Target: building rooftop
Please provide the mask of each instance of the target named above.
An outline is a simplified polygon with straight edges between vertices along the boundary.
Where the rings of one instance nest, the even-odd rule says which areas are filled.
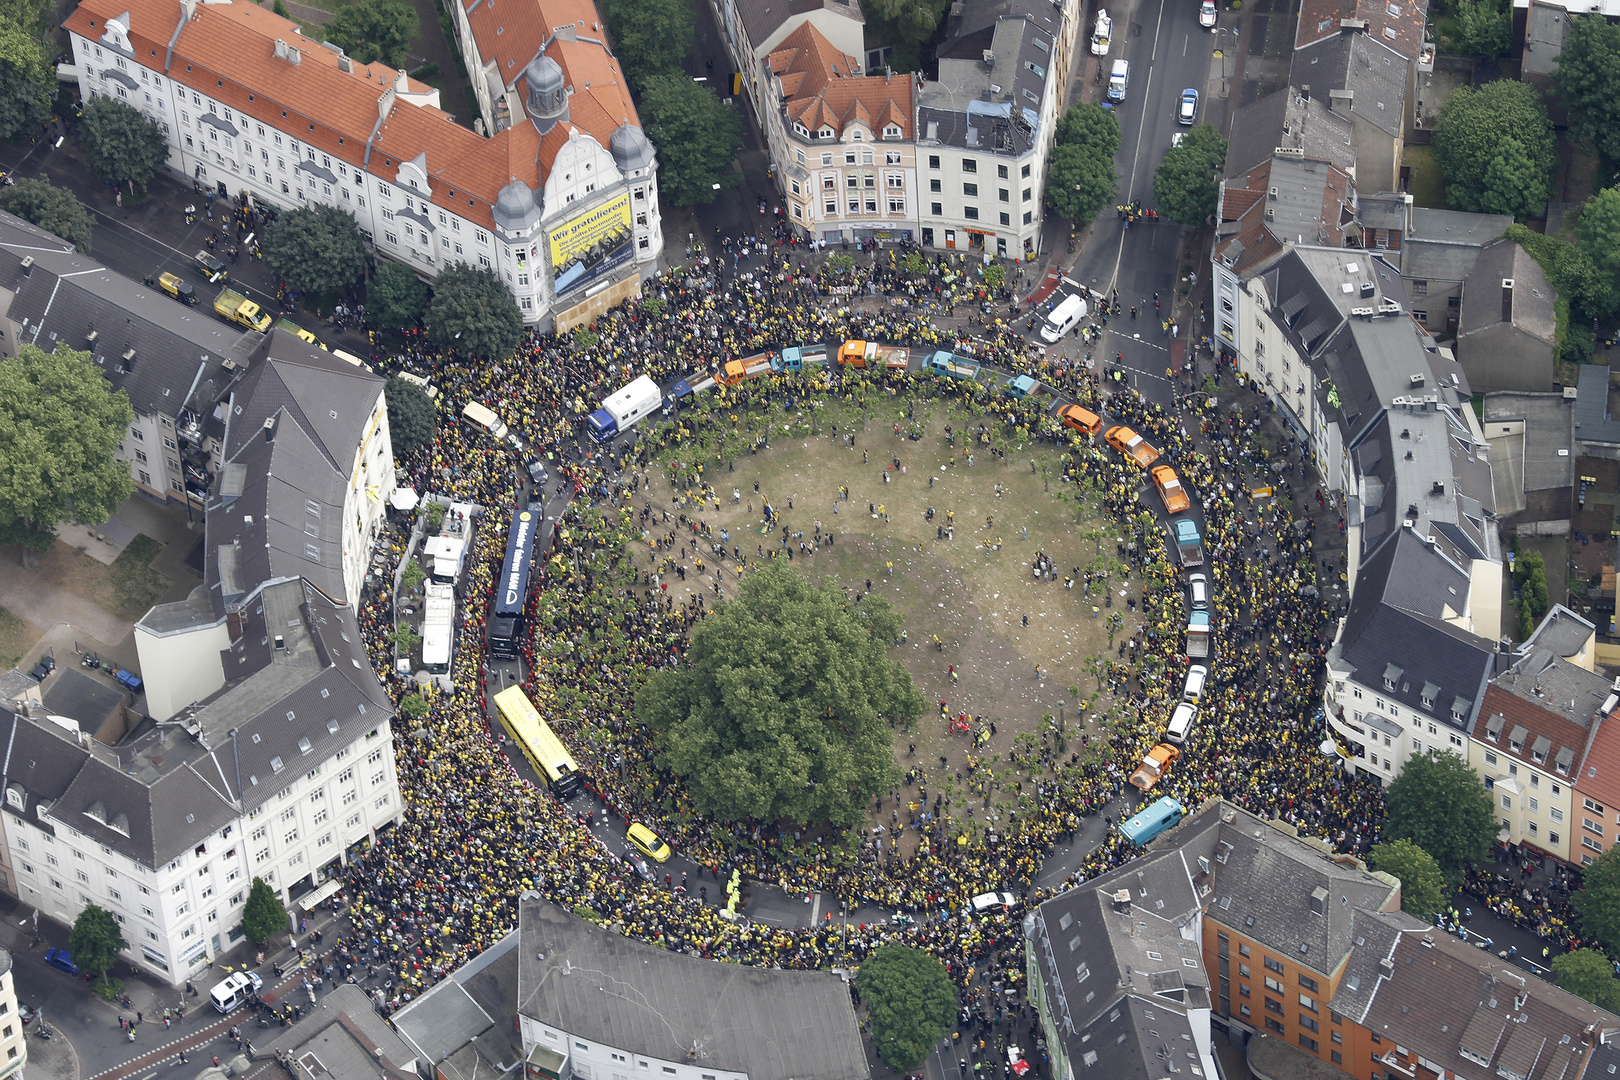
[[[861,60],[841,53],[810,22],[805,22],[792,32],[768,58],[772,72],[778,77],[787,119],[813,134],[828,129],[841,136],[849,124],[859,122],[870,132],[875,142],[887,137],[912,139],[916,84],[910,75],[860,75]],[[886,134],[897,129],[897,137]]]
[[[701,1061],[722,1070],[745,1072],[753,1080],[858,1080],[870,1076],[848,988],[837,974],[761,968],[708,960],[634,941],[572,914],[543,899],[526,897],[520,901],[518,1013],[554,1024],[578,1038],[663,1057],[698,1046]],[[603,991],[604,979],[621,990]]]
[[[1418,58],[1423,40],[1427,3],[1395,3],[1384,0],[1304,0],[1296,33],[1296,50],[1342,33],[1359,32],[1383,43],[1410,61]]]
[[[123,710],[126,703],[126,694],[120,689],[99,680],[72,666],[64,666],[47,679],[42,701],[47,712],[73,719],[93,731],[98,731],[106,721]]]
[[[1306,158],[1325,161],[1346,172],[1352,172],[1356,163],[1356,151],[1352,141],[1353,125],[1349,119],[1332,111],[1324,101],[1313,99],[1292,88],[1285,87],[1257,99],[1239,110],[1234,118],[1226,163],[1226,176],[1230,178],[1244,173],[1268,160],[1279,147],[1298,151]]]
[[[395,1028],[446,1080],[485,1080],[506,1074],[522,1060],[521,1042],[517,1037],[517,980],[519,933],[513,931],[390,1017]]]
[[[1056,8],[1042,0],[991,0],[966,6],[947,23],[946,40],[939,46],[939,80],[924,83],[917,96],[918,141],[1011,156],[1020,156],[1038,145],[1039,118],[1062,19]]]
[[[1611,680],[1564,660],[1557,652],[1543,644],[1531,644],[1514,661],[1511,667],[1492,681],[1481,709],[1485,741],[1500,748],[1500,752],[1537,768],[1576,778],[1579,760],[1585,756],[1594,718],[1613,709]]]
[[[816,11],[827,10],[864,26],[864,16],[857,0],[735,0],[735,9],[743,24],[751,44],[756,48],[790,20]]]
[[[1480,252],[1472,270],[1465,279],[1458,330],[1459,343],[1469,335],[1507,322],[1550,345],[1554,341],[1556,330],[1555,305],[1558,296],[1539,264],[1517,242],[1503,238],[1486,245]]]
[[[204,298],[193,308],[108,269],[84,254],[43,250],[8,238],[0,241],[0,288],[15,292],[7,316],[21,327],[20,340],[53,352],[58,343],[89,353],[115,389],[125,389],[137,414],[178,416],[185,410],[204,414],[218,395],[262,353],[263,337],[213,317]],[[34,265],[25,269],[21,261],[31,255]]]
[[[1576,442],[1581,443],[1592,443],[1608,445],[1620,445],[1620,422],[1611,418],[1608,407],[1612,370],[1606,365],[1580,365],[1577,386],[1577,394],[1573,411]]]
[[[1293,89],[1308,92],[1313,99],[1326,99],[1335,112],[1346,112],[1397,139],[1402,135],[1405,89],[1412,62],[1385,41],[1360,32],[1344,31],[1301,47],[1293,55],[1290,79]],[[1423,25],[1423,5],[1412,5],[1402,8],[1416,15],[1419,35]],[[1306,16],[1301,16],[1302,33],[1307,26]]]
[[[1402,934],[1379,978],[1377,991],[1361,1023],[1384,1039],[1454,1075],[1474,1076],[1494,1073],[1519,1080],[1563,1080],[1580,1075],[1599,1030],[1616,1028],[1620,1018],[1545,981],[1525,974],[1519,967],[1447,934],[1431,931]]]
[[[1596,625],[1562,603],[1558,603],[1545,615],[1524,646],[1542,646],[1552,654],[1568,660],[1581,654],[1592,644],[1596,629]]]
[[[288,1029],[266,1047],[297,1080],[418,1080],[415,1055],[376,1012],[369,997],[357,986],[341,985],[322,1000],[321,1007]]]
[[[1412,224],[1402,243],[1401,272],[1406,278],[1434,282],[1461,283],[1474,267],[1482,246],[1499,237],[1512,220],[1511,216],[1476,214],[1414,206],[1411,212]],[[1440,291],[1431,287],[1430,292]]]
[[[1620,807],[1620,711],[1597,719],[1578,771],[1574,786],[1582,794],[1608,806]]]

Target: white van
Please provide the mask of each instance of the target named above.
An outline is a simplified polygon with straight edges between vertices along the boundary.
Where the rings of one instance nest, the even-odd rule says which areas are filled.
[[[1184,685],[1183,698],[1185,702],[1195,703],[1200,700],[1208,677],[1208,668],[1201,664],[1195,664],[1189,668]]]
[[[1014,907],[1017,902],[1015,897],[1009,892],[999,891],[980,894],[971,898],[971,904],[975,912],[980,913],[998,909],[1005,910]]]
[[[1078,295],[1071,295],[1060,303],[1050,314],[1038,335],[1049,344],[1056,344],[1068,333],[1074,329],[1089,311],[1085,297]]]
[[[1126,95],[1128,84],[1129,65],[1126,59],[1117,59],[1112,63],[1106,94],[1108,100],[1114,102],[1122,102]]]
[[[1171,715],[1166,735],[1167,740],[1178,745],[1184,744],[1197,720],[1198,710],[1196,705],[1185,701],[1177,704]]]
[[[229,1014],[244,1005],[253,995],[261,990],[263,985],[261,977],[254,971],[244,971],[230,974],[210,991],[210,998],[214,1008],[221,1014]]]

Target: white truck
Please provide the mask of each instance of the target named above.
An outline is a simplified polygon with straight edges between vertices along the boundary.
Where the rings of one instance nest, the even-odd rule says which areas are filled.
[[[663,396],[657,384],[649,376],[639,377],[604,400],[601,408],[588,416],[588,428],[593,439],[600,443],[606,443],[663,405]]]
[[[1208,611],[1192,611],[1189,616],[1186,634],[1186,654],[1189,658],[1198,659],[1207,658],[1210,654],[1211,630],[1211,619]]]
[[[456,602],[453,585],[430,582],[425,585],[426,595],[422,628],[422,661],[424,671],[446,682],[451,665]]]

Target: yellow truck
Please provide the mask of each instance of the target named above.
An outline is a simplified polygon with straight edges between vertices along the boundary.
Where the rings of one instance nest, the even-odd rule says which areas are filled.
[[[214,302],[214,309],[216,313],[227,320],[250,329],[267,333],[273,321],[270,315],[263,313],[260,306],[234,290],[227,288],[219,293]]]

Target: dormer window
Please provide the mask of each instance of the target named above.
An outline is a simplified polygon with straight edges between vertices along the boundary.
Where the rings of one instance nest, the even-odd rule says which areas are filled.
[[[860,129],[855,129],[852,135],[852,140],[856,142],[864,141],[864,134]]]
[[[1388,692],[1394,692],[1403,673],[1403,669],[1391,663],[1387,665],[1383,677],[1383,687]]]
[[[1429,711],[1433,710],[1440,688],[1432,682],[1425,682],[1421,691],[1420,700],[1422,708]]]
[[[804,138],[810,138],[810,131],[801,123],[795,122],[794,125],[794,129],[795,133]]]
[[[824,126],[818,130],[818,137],[824,139],[831,139],[835,138],[835,132],[830,127]]]
[[[887,125],[882,132],[885,139],[898,139],[902,137],[902,130],[896,125]]]

